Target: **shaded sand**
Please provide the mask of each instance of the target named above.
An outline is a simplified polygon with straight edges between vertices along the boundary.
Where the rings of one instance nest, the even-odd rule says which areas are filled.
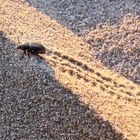
[[[100,61],[106,66],[110,69],[112,69],[123,75],[134,82],[140,84],[140,46],[140,16],[135,16],[131,14],[126,14],[122,20],[119,25],[107,25],[101,28],[97,28],[88,32],[88,33],[84,35],[85,41],[87,42],[92,46],[91,49],[93,56]]]

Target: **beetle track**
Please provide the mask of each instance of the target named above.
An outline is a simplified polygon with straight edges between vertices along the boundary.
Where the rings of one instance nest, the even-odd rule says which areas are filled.
[[[132,97],[136,97],[129,91],[124,91],[126,87],[126,86],[122,84],[118,84],[117,82],[112,79],[108,77],[103,76],[101,73],[97,72],[91,68],[81,62],[69,57],[70,56],[64,55],[56,51],[52,51],[48,49],[46,49],[47,53],[47,57],[48,56],[52,59],[48,59],[52,66],[61,65],[59,69],[63,72],[66,73],[67,73],[71,76],[74,76],[78,78],[76,79],[83,79],[85,83],[86,82],[88,83],[90,82],[93,87],[99,85],[99,83],[103,84],[104,83],[104,86],[102,85],[99,86],[102,91],[106,91],[105,90],[111,95],[117,95],[117,96],[119,99],[122,95],[120,95],[115,92],[117,87],[117,91],[119,86],[119,91],[124,94],[123,95],[124,96],[126,95],[127,98],[130,97],[132,101]],[[89,72],[95,75],[97,75],[95,76],[101,79],[98,79],[90,75],[90,76],[86,74],[84,76],[78,73],[82,73],[84,72],[82,71],[90,73]],[[112,84],[113,82],[114,86],[113,87],[105,83],[103,82],[105,81]],[[135,89],[135,87],[134,87],[128,87],[126,88]],[[140,96],[140,93],[135,94],[138,96]],[[71,69],[66,69],[66,67],[70,68]],[[62,62],[65,61],[67,62]],[[73,65],[75,66],[70,66]]]
[[[132,96],[130,97],[134,96],[128,91],[124,92],[126,91],[120,90],[122,92],[126,94],[127,95]],[[89,82],[91,80],[87,80],[85,77],[79,76],[78,77],[78,78],[81,77],[83,78],[85,82]],[[101,87],[100,85],[101,89],[105,90],[105,87],[104,89],[102,85]],[[110,85],[106,85],[104,86],[108,88],[109,86]],[[63,68],[63,72],[66,72],[68,70],[64,70]],[[97,74],[99,76],[101,76],[101,74],[99,75],[98,71]],[[53,58],[59,60],[55,57],[51,57]],[[98,80],[96,78],[96,82],[97,80],[98,82],[100,81]],[[95,86],[95,81],[93,85]],[[67,57],[69,56],[65,57],[65,58],[69,58]],[[76,74],[74,75],[78,75],[80,74]],[[122,86],[120,87],[124,87],[126,86]],[[115,80],[114,83],[116,84]],[[111,90],[112,93],[114,93],[116,92],[112,92]],[[100,82],[100,83],[104,83],[102,82]],[[63,65],[62,63],[61,65]],[[55,54],[56,54],[56,53],[55,52]],[[67,66],[68,66],[68,65],[67,64]],[[69,65],[69,67],[70,67],[70,66]],[[71,75],[71,74],[70,73],[70,75]],[[105,79],[105,78],[104,77],[104,79]],[[130,94],[131,94],[132,95],[130,95]],[[120,95],[119,94],[119,96],[120,96]],[[110,92],[110,91],[109,91],[109,92]]]

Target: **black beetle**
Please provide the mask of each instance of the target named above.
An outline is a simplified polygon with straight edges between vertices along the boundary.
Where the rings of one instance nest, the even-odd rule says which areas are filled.
[[[17,46],[17,49],[20,49],[25,52],[23,53],[26,54],[26,53],[29,54],[30,53],[36,55],[41,54],[45,54],[46,52],[46,51],[45,47],[41,44],[33,42],[34,43],[27,43]]]

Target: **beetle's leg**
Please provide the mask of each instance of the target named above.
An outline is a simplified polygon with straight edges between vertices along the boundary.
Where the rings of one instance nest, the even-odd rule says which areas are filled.
[[[23,55],[26,55],[27,50],[24,50]]]
[[[28,55],[28,51],[27,48],[24,52],[24,55]]]
[[[46,59],[42,57],[43,56],[37,55],[39,59],[44,60]]]
[[[32,53],[29,51],[27,51],[28,58],[29,57],[31,57]]]
[[[25,50],[22,55],[20,59],[22,60],[23,59],[26,52],[26,50]]]
[[[31,57],[31,53],[29,51],[28,53],[28,57]]]
[[[28,49],[27,51],[26,49],[23,53],[23,55],[28,55],[26,56],[30,57]]]

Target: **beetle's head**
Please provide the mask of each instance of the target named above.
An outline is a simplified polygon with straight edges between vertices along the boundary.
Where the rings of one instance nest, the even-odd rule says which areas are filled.
[[[18,44],[17,49],[21,49],[21,45],[19,45]]]
[[[29,49],[29,43],[24,43],[26,44],[21,44],[17,46],[17,50],[18,49],[24,50]]]

